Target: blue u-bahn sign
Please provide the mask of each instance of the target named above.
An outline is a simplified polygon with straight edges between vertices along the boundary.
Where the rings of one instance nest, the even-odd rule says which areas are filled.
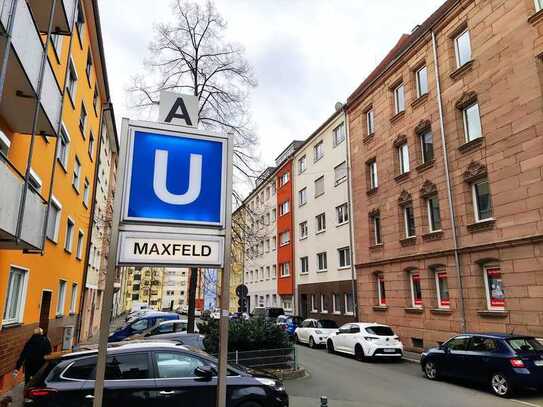
[[[189,131],[170,131],[167,127],[154,129],[134,126],[129,133],[129,142],[128,163],[123,214],[123,220],[126,221],[214,226],[224,226],[227,153],[227,139],[209,136]]]

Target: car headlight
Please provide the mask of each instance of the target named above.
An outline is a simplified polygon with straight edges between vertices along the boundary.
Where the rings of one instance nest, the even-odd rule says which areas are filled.
[[[376,341],[380,338],[372,337],[364,337],[365,340],[370,341]]]
[[[318,335],[322,334],[322,331],[321,330],[317,330],[314,332]]]
[[[275,380],[268,378],[258,378],[254,378],[263,385],[271,387],[280,392],[285,391],[285,387],[279,382]]]

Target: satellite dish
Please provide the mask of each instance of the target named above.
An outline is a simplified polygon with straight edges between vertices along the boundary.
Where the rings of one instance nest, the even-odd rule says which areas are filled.
[[[335,106],[333,107],[335,107],[335,111],[338,111],[342,109],[343,107],[343,103],[339,102],[336,102]]]

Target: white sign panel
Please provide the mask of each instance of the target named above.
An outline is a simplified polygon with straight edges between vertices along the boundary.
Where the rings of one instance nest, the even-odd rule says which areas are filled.
[[[159,121],[184,126],[197,127],[198,123],[199,111],[198,97],[190,95],[179,94],[167,91],[160,91],[159,112]]]
[[[218,236],[153,233],[127,232],[122,231],[120,235],[119,250],[119,265],[153,264],[187,266],[205,266],[222,267],[224,260],[224,237]]]

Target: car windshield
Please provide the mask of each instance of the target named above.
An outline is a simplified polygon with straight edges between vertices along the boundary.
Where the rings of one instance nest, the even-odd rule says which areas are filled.
[[[380,336],[394,336],[394,332],[393,331],[390,327],[384,326],[374,326],[366,328],[366,332],[373,335]]]
[[[539,352],[543,351],[543,344],[534,338],[514,338],[512,339],[508,339],[507,342],[515,351],[520,352]]]
[[[329,320],[319,320],[317,325],[318,325],[319,328],[329,329],[333,329],[338,328],[337,324],[335,321]]]

